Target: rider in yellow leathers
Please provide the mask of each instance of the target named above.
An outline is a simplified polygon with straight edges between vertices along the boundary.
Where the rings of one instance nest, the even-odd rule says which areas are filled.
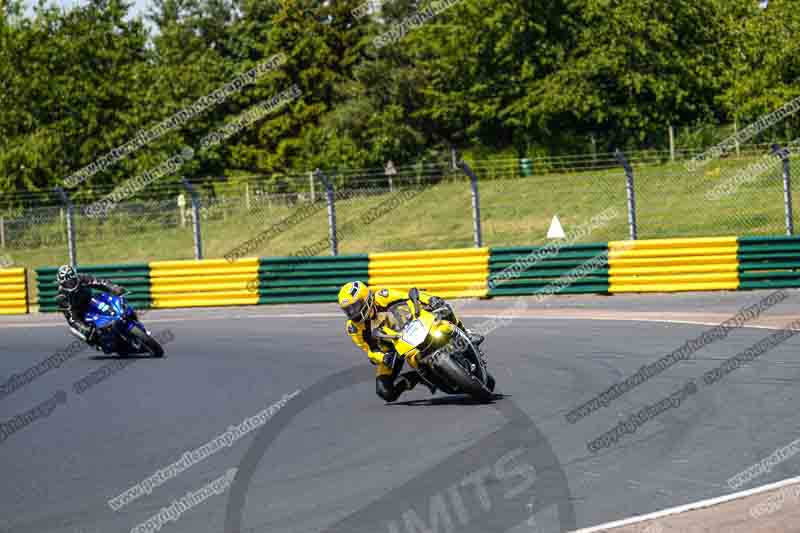
[[[338,296],[338,302],[347,317],[346,330],[352,341],[367,353],[370,362],[376,366],[376,394],[387,402],[394,402],[402,393],[414,388],[421,380],[416,371],[410,371],[400,374],[404,363],[403,358],[395,357],[392,345],[384,340],[375,338],[372,331],[385,325],[389,319],[388,310],[394,304],[409,300],[407,291],[379,287],[371,288],[361,281],[354,281],[343,285]],[[426,309],[435,309],[447,304],[442,298],[420,290],[419,295],[420,304]],[[473,344],[477,346],[483,341],[483,336],[469,331],[461,322],[450,307],[451,314],[450,320],[466,332]],[[437,390],[426,383],[432,394]]]

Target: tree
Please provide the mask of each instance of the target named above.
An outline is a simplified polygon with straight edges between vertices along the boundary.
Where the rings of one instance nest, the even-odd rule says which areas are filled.
[[[697,118],[714,116],[714,100],[722,85],[724,71],[716,52],[723,27],[713,0],[677,0],[667,3],[656,0],[621,0],[611,3],[605,0],[576,0],[569,3],[563,18],[570,29],[572,46],[567,49],[559,67],[531,89],[523,101],[531,120],[537,120],[545,132],[561,137],[555,132],[599,132],[608,149],[631,140],[639,144],[652,142],[665,132],[668,124],[688,123]]]
[[[129,4],[121,0],[92,0],[89,4],[63,13],[55,8],[40,5],[33,20],[20,18],[9,26],[6,21],[3,32],[2,63],[4,86],[0,116],[0,128],[9,148],[0,155],[0,174],[5,181],[0,187],[17,191],[50,190],[67,176],[125,141],[135,122],[137,92],[143,86],[142,69],[149,56],[146,45],[148,35],[141,21],[126,21]],[[109,181],[127,167],[123,165],[90,179],[88,188]]]
[[[725,31],[720,34],[718,43],[725,66],[724,86],[717,99],[719,106],[725,113],[729,121],[737,120],[742,125],[776,109],[800,95],[800,61],[795,36],[800,29],[800,16],[794,3],[784,0],[772,0],[766,10],[762,10],[753,2],[743,2],[723,3],[719,6],[724,12]],[[796,115],[787,120],[780,130],[796,130],[800,118]]]

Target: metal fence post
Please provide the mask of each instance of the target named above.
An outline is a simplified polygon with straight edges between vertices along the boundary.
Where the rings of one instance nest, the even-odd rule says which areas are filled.
[[[202,252],[202,246],[200,222],[200,215],[199,211],[200,205],[199,199],[193,186],[190,184],[186,178],[181,178],[182,183],[187,190],[190,196],[192,208],[192,222],[193,226],[194,248],[195,259],[200,261],[203,257]]]
[[[338,256],[338,250],[336,218],[334,192],[332,184],[328,178],[320,169],[316,169],[315,174],[323,183],[326,189],[326,193],[328,212],[328,216],[330,235],[331,252],[333,256]]]
[[[458,163],[458,167],[470,178],[472,198],[473,222],[473,230],[475,246],[478,247],[482,247],[482,235],[480,215],[480,201],[478,187],[478,178],[471,168],[463,159],[459,159]]]
[[[637,229],[636,214],[635,199],[634,178],[632,169],[622,152],[618,149],[615,149],[615,158],[621,163],[625,171],[626,177],[626,181],[628,208],[628,217],[630,232],[630,236],[631,240],[637,240]]]
[[[675,145],[674,128],[672,124],[667,127],[669,127],[669,134],[670,156],[670,161],[673,162],[675,161]]]
[[[788,236],[793,236],[793,212],[791,192],[790,162],[789,151],[781,148],[778,144],[773,144],[772,149],[774,154],[781,158],[783,165],[783,183],[784,197],[785,215],[786,231]]]
[[[70,265],[74,267],[77,265],[76,256],[76,245],[74,221],[73,205],[64,189],[60,187],[55,188],[66,209],[67,240],[68,244],[69,259]]]
[[[393,161],[389,160],[385,167],[384,172],[388,179],[389,190],[391,194],[393,191],[393,177],[398,173],[394,165]]]
[[[4,216],[0,216],[0,248],[6,249],[5,228],[5,218]]]

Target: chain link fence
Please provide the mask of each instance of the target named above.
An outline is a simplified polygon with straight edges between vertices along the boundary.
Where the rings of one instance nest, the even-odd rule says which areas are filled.
[[[636,179],[638,227],[640,238],[655,238],[701,236],[746,235],[776,235],[785,233],[782,174],[777,163],[771,170],[759,176],[754,176],[751,182],[742,185],[733,194],[717,197],[711,193],[717,185],[732,177],[738,171],[724,171],[711,179],[675,172]]]
[[[160,199],[122,201],[106,213],[91,216],[83,203],[72,207],[76,261],[80,264],[126,263],[197,258],[193,232],[197,224],[203,258],[222,258],[241,245],[255,242],[246,256],[322,255],[455,247],[531,245],[544,243],[553,218],[557,217],[566,234],[612,206],[620,215],[582,240],[589,242],[628,239],[631,234],[626,172],[612,154],[593,155],[594,168],[565,163],[546,169],[542,162],[511,160],[476,161],[470,165],[477,178],[477,197],[465,172],[450,165],[430,163],[385,171],[381,169],[339,171],[326,177],[306,175],[303,189],[292,193],[272,180],[257,179],[196,190],[196,222],[190,192],[175,186]],[[757,172],[751,168],[766,155],[755,150],[751,155],[720,160],[691,173],[682,162],[656,157],[634,159],[632,169],[638,239],[730,235],[774,235],[787,233],[784,168],[777,157],[769,158],[768,165]],[[68,206],[56,202],[0,216],[0,254],[8,254],[17,264],[33,267],[69,262]],[[797,187],[790,187],[790,198],[797,202]],[[332,190],[332,213],[325,179]]]

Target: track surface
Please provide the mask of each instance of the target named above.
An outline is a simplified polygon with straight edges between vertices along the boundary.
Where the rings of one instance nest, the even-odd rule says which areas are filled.
[[[800,393],[799,337],[791,339],[654,419],[611,448],[592,455],[585,445],[638,409],[657,401],[770,333],[750,326],[732,333],[575,424],[566,423],[565,413],[691,339],[741,308],[766,296],[766,291],[712,294],[556,298],[545,306],[533,304],[525,314],[489,336],[484,346],[504,400],[521,408],[549,440],[567,477],[579,528],[730,493],[725,480],[798,438]],[[342,320],[331,305],[196,310],[153,311],[144,320],[155,333],[168,329],[175,335],[163,360],[138,360],[79,396],[71,384],[110,361],[89,358],[97,352],[83,352],[0,401],[0,423],[26,411],[63,390],[67,401],[0,444],[0,531],[18,533],[105,533],[129,531],[174,500],[237,467],[252,444],[252,433],[115,512],[106,501],[291,392],[305,389],[331,375],[361,365],[366,374],[373,372],[346,336]],[[399,405],[388,406],[376,397],[370,378],[331,395],[300,413],[281,431],[253,473],[242,518],[243,532],[304,532],[325,530],[442,463],[460,471],[443,473],[461,478],[483,466],[474,455],[459,461],[446,461],[503,426],[495,407],[473,405],[458,399],[401,403],[428,398],[423,388],[403,397]],[[0,319],[0,380],[25,370],[72,342],[58,316],[34,315]],[[223,533],[228,494],[214,496],[162,528],[163,532]],[[364,531],[403,533],[415,528],[391,526],[410,506],[400,500],[382,516],[362,512]],[[775,327],[800,316],[800,294],[791,290],[789,299],[766,312],[756,324]],[[511,306],[515,300],[493,300],[464,305],[465,322],[472,325]],[[551,508],[512,531],[559,531],[560,527]],[[799,474],[800,458],[793,458],[742,489]],[[463,491],[464,503],[473,517],[481,504],[475,490]],[[430,526],[427,508],[418,512]],[[662,318],[696,323],[656,322]],[[483,522],[480,531],[497,532]],[[472,531],[478,522],[457,530]]]

